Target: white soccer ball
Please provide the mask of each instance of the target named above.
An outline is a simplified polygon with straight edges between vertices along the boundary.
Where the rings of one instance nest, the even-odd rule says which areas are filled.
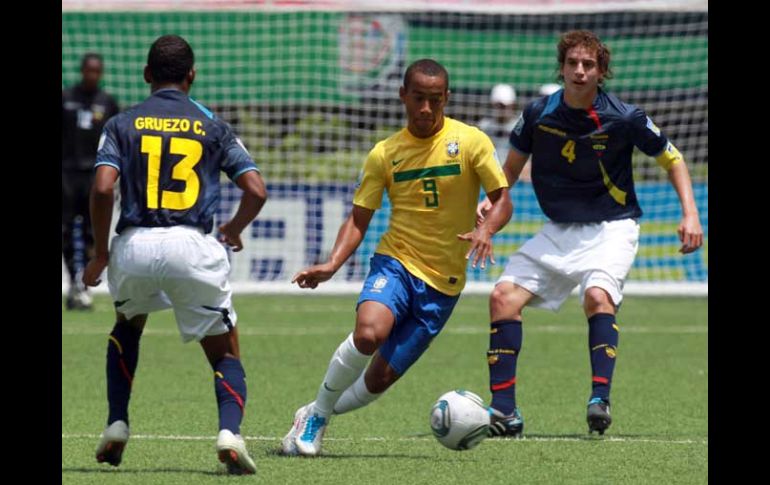
[[[431,408],[430,423],[433,434],[440,443],[449,449],[458,450],[466,450],[477,446],[487,435],[490,422],[489,412],[482,399],[477,395],[469,391],[459,389],[442,394]]]

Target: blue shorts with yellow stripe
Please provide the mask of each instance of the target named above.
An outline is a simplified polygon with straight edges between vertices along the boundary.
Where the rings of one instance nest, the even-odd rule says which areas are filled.
[[[401,263],[394,258],[376,253],[370,260],[370,270],[358,300],[357,306],[366,301],[376,301],[388,307],[395,317],[395,323],[388,338],[379,349],[380,354],[399,375],[403,375],[408,369],[425,351],[434,337],[441,331],[459,298],[441,293],[407,271]]]

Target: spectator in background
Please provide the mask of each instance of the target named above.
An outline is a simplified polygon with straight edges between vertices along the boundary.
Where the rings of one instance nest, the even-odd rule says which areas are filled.
[[[501,163],[506,159],[510,146],[508,138],[516,122],[515,111],[516,91],[510,84],[497,84],[492,89],[490,93],[491,115],[480,120],[478,127],[491,138],[496,150],[498,158]]]
[[[66,303],[67,309],[91,309],[92,299],[85,287],[76,276],[83,268],[92,251],[93,242],[89,212],[89,195],[93,177],[93,170],[99,137],[107,120],[119,111],[116,99],[99,87],[104,65],[101,55],[94,53],[86,53],[81,60],[81,82],[62,91],[62,166],[61,183],[62,203],[61,207],[62,221],[62,250],[69,276],[70,285]]]
[[[539,96],[548,96],[563,88],[559,84],[553,83],[547,83],[542,85],[539,89]]]

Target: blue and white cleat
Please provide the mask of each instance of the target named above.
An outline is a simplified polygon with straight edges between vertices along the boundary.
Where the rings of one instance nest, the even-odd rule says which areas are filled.
[[[289,431],[282,440],[282,446],[281,450],[283,455],[290,456],[295,456],[299,454],[295,441],[297,437],[301,434],[308,416],[308,410],[312,409],[315,401],[311,402],[311,403],[301,407],[295,412],[293,424]]]
[[[313,412],[313,407],[309,405],[306,411],[307,415],[300,432],[295,438],[295,443],[299,454],[305,456],[316,456],[320,454],[323,436],[325,432],[328,422],[328,418],[323,417]]]
[[[518,407],[515,408],[512,414],[506,416],[492,407],[488,408],[490,416],[489,437],[511,437],[520,438],[522,437],[524,425],[522,416]]]

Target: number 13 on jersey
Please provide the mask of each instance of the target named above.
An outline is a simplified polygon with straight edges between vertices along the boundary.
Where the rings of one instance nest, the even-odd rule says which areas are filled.
[[[191,208],[197,201],[200,188],[200,181],[193,168],[201,159],[203,151],[202,144],[197,140],[175,137],[170,138],[169,154],[180,155],[184,157],[173,167],[171,179],[185,181],[185,189],[181,192],[163,190],[160,199],[160,208],[176,210],[183,210]],[[141,152],[148,155],[147,186],[147,208],[152,209],[159,209],[159,199],[158,195],[160,184],[160,175],[163,137],[157,136],[144,135],[141,139]]]

